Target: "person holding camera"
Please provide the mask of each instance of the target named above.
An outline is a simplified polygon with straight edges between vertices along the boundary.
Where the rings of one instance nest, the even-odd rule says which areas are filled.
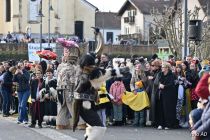
[[[24,66],[22,62],[19,62],[17,66],[17,69],[13,78],[13,81],[16,86],[17,84],[17,90],[19,105],[19,110],[18,114],[19,112],[18,122],[17,122],[18,124],[23,123],[27,124],[28,123],[27,106],[27,102],[30,95],[30,87],[29,83],[30,75],[28,71],[24,69]]]

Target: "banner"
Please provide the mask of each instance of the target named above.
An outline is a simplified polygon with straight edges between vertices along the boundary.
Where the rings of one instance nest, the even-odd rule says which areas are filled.
[[[31,23],[38,23],[39,21],[39,16],[38,18],[39,12],[39,8],[40,0],[27,0],[29,1],[28,5],[29,3],[28,8],[28,22]]]
[[[28,55],[29,61],[40,61],[40,57],[36,54],[37,53],[35,52],[40,50],[40,43],[28,43]],[[55,53],[56,51],[56,43],[51,43],[50,46],[53,50]],[[44,50],[44,48],[48,48],[48,43],[42,43],[42,50]]]

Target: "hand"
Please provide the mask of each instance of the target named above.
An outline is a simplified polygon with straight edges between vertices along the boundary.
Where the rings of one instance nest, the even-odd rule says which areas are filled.
[[[187,78],[183,77],[180,79],[184,81],[184,80]]]
[[[31,102],[35,102],[35,99],[31,99]]]
[[[18,94],[14,93],[13,92],[12,96],[16,96]]]
[[[49,95],[47,94],[46,93],[44,97],[47,99],[49,99]]]
[[[160,89],[164,89],[164,85],[162,84],[160,84],[159,87]]]
[[[21,72],[20,71],[18,68],[15,73],[15,75]]]
[[[151,80],[155,77],[152,76],[148,76],[148,79]]]

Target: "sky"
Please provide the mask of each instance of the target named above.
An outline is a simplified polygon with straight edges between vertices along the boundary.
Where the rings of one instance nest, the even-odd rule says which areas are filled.
[[[126,0],[86,0],[98,8],[100,11],[104,11],[109,12],[109,11],[114,12],[118,12],[119,10],[122,6]]]

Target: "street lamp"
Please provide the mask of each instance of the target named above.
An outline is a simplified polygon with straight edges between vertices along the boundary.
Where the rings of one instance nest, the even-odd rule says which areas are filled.
[[[51,4],[51,0],[48,0],[48,48],[50,48],[50,24],[51,26],[50,21],[51,23],[50,18],[50,11],[53,11],[53,8]]]
[[[44,17],[44,16],[42,12],[42,0],[40,2],[40,6],[38,16],[36,17],[40,17],[40,52],[42,49],[42,17]]]

